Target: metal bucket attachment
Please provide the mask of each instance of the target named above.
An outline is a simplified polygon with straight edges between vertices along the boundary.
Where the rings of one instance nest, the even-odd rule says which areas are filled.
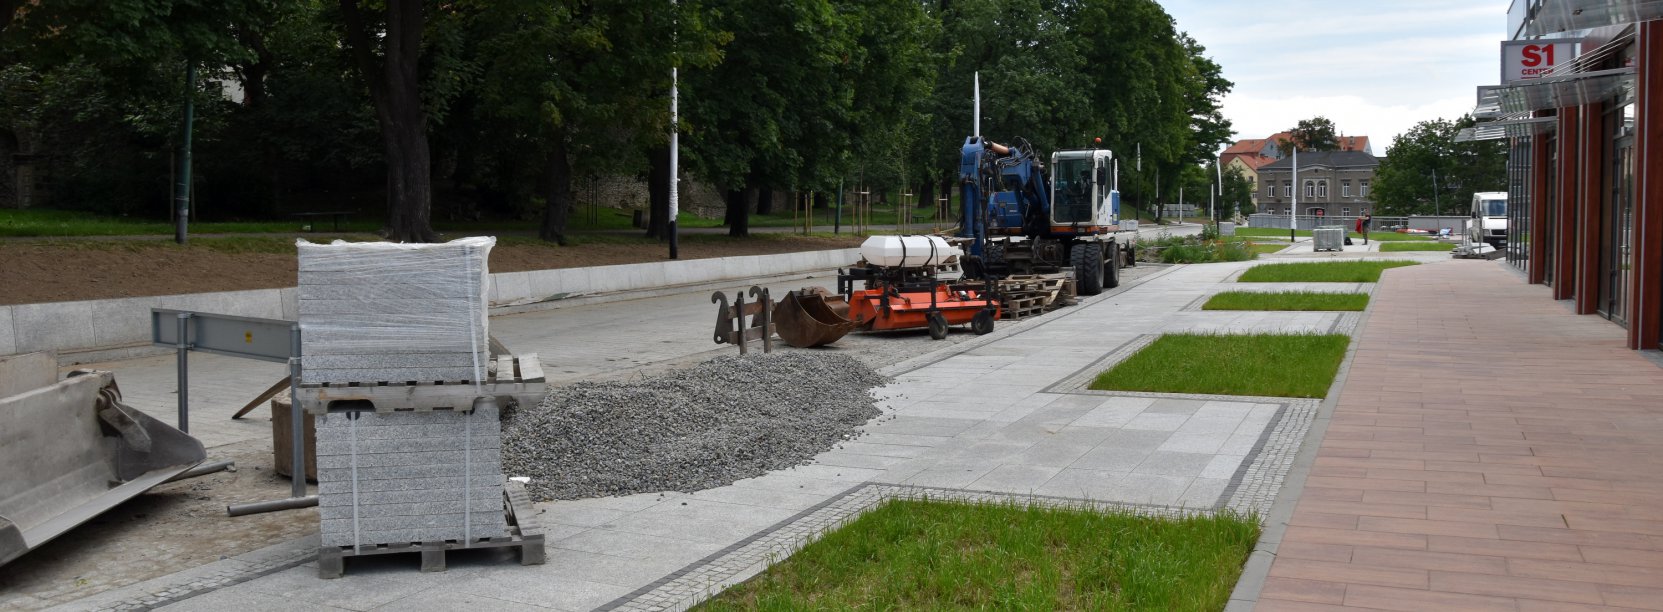
[[[810,288],[791,292],[776,305],[773,317],[776,333],[791,346],[801,348],[815,347],[833,343],[854,329],[857,324],[845,318],[850,306],[840,298],[828,299],[829,292],[822,288]]]
[[[47,379],[19,385],[0,385],[8,393],[0,395],[0,465],[8,466],[0,482],[0,566],[94,517],[200,463],[207,455],[199,440],[123,404],[112,372],[76,371],[63,381],[55,381],[56,358],[48,353],[39,353],[0,360],[0,375],[16,369],[18,359],[51,363]]]

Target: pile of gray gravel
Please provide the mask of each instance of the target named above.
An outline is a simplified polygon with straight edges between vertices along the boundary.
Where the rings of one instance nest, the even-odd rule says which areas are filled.
[[[540,405],[504,414],[502,457],[504,474],[532,477],[528,489],[539,500],[575,499],[663,491],[695,492],[797,465],[855,435],[855,429],[880,413],[869,391],[887,380],[853,358],[822,353],[788,352],[758,355],[721,357],[688,369],[628,382],[580,383],[552,390]]]

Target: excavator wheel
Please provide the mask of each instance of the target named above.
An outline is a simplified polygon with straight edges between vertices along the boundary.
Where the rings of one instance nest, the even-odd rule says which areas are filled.
[[[944,315],[937,313],[931,313],[927,315],[928,327],[928,331],[931,338],[935,340],[942,340],[948,335],[948,323]]]
[[[1075,244],[1071,250],[1071,266],[1075,272],[1077,292],[1081,295],[1097,295],[1101,293],[1104,287],[1104,262],[1101,243],[1091,242]]]
[[[1111,289],[1119,287],[1120,281],[1120,258],[1116,255],[1106,259],[1103,266],[1104,270],[1104,278],[1103,285],[1104,289]],[[1114,250],[1118,254],[1118,248]]]
[[[995,325],[993,311],[989,309],[980,310],[972,319],[971,324],[972,331],[978,335],[984,335],[992,332]]]

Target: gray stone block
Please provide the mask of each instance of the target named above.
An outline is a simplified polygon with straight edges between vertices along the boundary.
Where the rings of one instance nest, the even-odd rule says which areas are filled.
[[[435,480],[454,481],[456,485],[391,491],[366,491],[361,485],[356,497],[357,503],[362,507],[393,504],[422,504],[440,502],[458,502],[467,498],[475,502],[484,499],[499,499],[503,497],[503,486],[499,478],[494,485],[489,479],[477,479],[468,490],[463,489],[462,479],[428,479],[430,483]],[[342,489],[319,493],[319,507],[351,506],[355,498],[350,489],[350,482]]]
[[[317,440],[316,456],[320,457],[331,456],[346,456],[355,451],[361,456],[392,453],[445,451],[460,451],[468,447],[476,451],[486,449],[500,449],[500,436],[478,432],[465,436],[458,430],[453,436],[426,438],[401,439],[337,440]]]
[[[487,362],[483,358],[477,368],[470,366],[413,368],[353,369],[302,369],[302,383],[347,383],[358,382],[365,383],[388,382],[396,383],[415,382],[419,383],[473,381],[483,381],[489,376],[484,366]]]
[[[503,509],[502,493],[498,490],[494,498],[489,494],[477,496],[467,500],[379,504],[369,505],[361,504],[357,506],[357,515],[360,520],[399,517],[418,517],[442,514],[461,514],[465,506],[472,509],[473,513],[501,513]],[[349,519],[353,518],[353,505],[320,506],[318,509],[321,520]]]
[[[455,534],[443,539],[461,538],[463,513],[449,514],[432,514],[424,516],[401,516],[357,519],[358,532],[390,531],[412,529],[441,530]],[[492,531],[506,535],[506,519],[503,511],[473,512],[469,520],[477,537],[491,537]],[[354,521],[350,518],[320,520],[321,532],[326,536],[333,534],[350,534],[354,528]]]
[[[419,478],[385,479],[371,480],[362,478],[357,484],[360,495],[387,492],[460,490],[463,486],[484,487],[495,487],[499,492],[507,479],[501,474],[493,475],[476,475],[468,479],[458,476]],[[327,481],[318,483],[318,492],[321,501],[326,496],[349,494],[354,484],[349,479],[341,481]]]
[[[357,275],[340,272],[302,272],[296,277],[301,285],[366,285],[421,284],[435,285],[453,281],[461,275],[442,276],[426,270],[387,270],[376,272],[372,275]],[[478,290],[469,288],[470,293]]]
[[[431,542],[463,539],[464,535],[459,525],[454,529],[402,529],[365,531],[360,528],[358,544],[365,545]],[[322,537],[322,544],[326,546],[353,546],[353,535],[350,529],[345,532],[327,534]],[[505,524],[499,529],[495,527],[487,529],[475,528],[471,534],[473,538],[479,539],[508,536]]]
[[[494,466],[500,474],[500,453],[498,449],[476,449],[468,456],[462,451],[411,452],[358,455],[356,465],[360,468],[393,467],[412,467],[436,464],[460,464],[470,460],[473,464]],[[317,465],[319,469],[350,468],[353,464],[351,456],[339,455],[335,456],[318,456]],[[406,477],[421,477],[415,474]]]
[[[462,462],[419,465],[408,465],[377,467],[360,467],[357,471],[357,479],[361,482],[379,480],[398,480],[455,477],[460,477],[467,473],[471,473],[473,477],[503,476],[500,464],[475,461],[470,470],[465,470]],[[320,483],[339,482],[350,483],[353,476],[353,469],[324,467],[320,465],[318,475]]]
[[[302,282],[297,288],[299,300],[345,300],[396,299],[421,300],[465,298],[471,297],[470,287],[450,284],[416,283],[402,284],[375,282],[350,285],[318,284]]]
[[[405,411],[370,413],[358,413],[356,428],[361,432],[366,428],[417,425],[453,425],[460,429],[464,420],[472,419],[472,427],[500,427],[500,408],[484,408],[470,412],[446,410],[422,411]],[[353,428],[352,421],[345,413],[319,415],[317,424],[321,435],[324,429],[338,429],[346,433]]]
[[[375,353],[352,355],[307,355],[302,357],[302,368],[307,369],[368,369],[446,367],[466,367],[471,368],[477,363],[482,365],[490,363],[490,357],[487,351],[472,352],[426,353]]]
[[[425,315],[478,312],[484,305],[466,298],[408,299],[371,298],[367,299],[303,300],[299,303],[300,311],[309,315],[358,314],[369,312],[402,315]]]
[[[330,427],[326,429],[320,428],[317,435],[319,443],[326,441],[347,441],[355,434],[358,441],[390,439],[413,439],[458,436],[463,435],[464,426],[459,422],[454,424],[365,426],[361,423],[355,432],[345,428]],[[500,422],[483,415],[472,422],[469,428],[475,436],[485,435],[496,436],[500,434]]]

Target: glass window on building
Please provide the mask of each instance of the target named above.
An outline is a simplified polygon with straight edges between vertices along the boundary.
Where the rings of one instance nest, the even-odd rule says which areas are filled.
[[[1307,198],[1311,198],[1315,197],[1315,183],[1312,181],[1306,180],[1303,185],[1304,196]]]
[[[1369,194],[1370,185],[1370,181],[1364,180],[1360,182],[1359,197],[1367,197]]]
[[[1275,188],[1274,184],[1269,184],[1267,181],[1266,197],[1275,197]]]
[[[1341,207],[1342,216],[1351,216],[1352,212],[1350,207]]]
[[[1327,181],[1319,181],[1317,185],[1317,198],[1328,198],[1328,185]]]
[[[1351,180],[1342,180],[1342,197],[1352,197],[1351,188]]]
[[[1284,197],[1293,197],[1293,189],[1291,181],[1284,181],[1283,184]]]

